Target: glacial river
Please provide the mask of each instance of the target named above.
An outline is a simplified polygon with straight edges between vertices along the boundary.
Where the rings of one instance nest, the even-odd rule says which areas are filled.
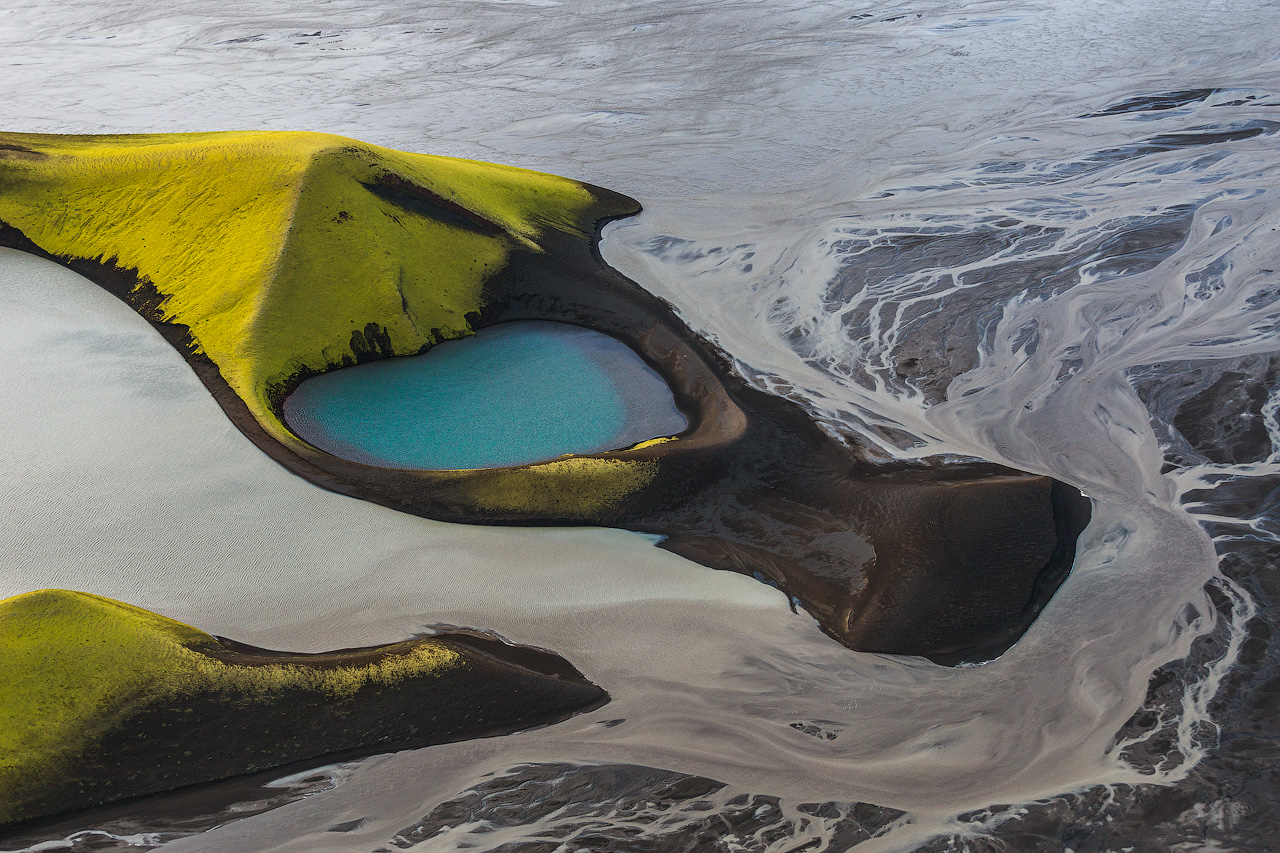
[[[1274,825],[1274,790],[1245,785],[1275,752],[1271,705],[1248,685],[1275,674],[1266,586],[1280,533],[1270,492],[1279,485],[1280,325],[1280,5],[1262,0],[925,0],[905,3],[726,0],[324,3],[320,2],[20,3],[0,15],[1,127],[70,134],[255,128],[325,130],[400,149],[510,163],[605,185],[641,200],[645,213],[607,227],[601,252],[723,349],[752,384],[801,402],[828,428],[882,458],[977,457],[1062,478],[1095,501],[1074,571],[1024,638],[996,662],[962,669],[845,650],[763,583],[691,564],[624,530],[492,529],[430,522],[320,490],[276,467],[227,421],[177,353],[125,306],[76,275],[16,252],[0,251],[0,555],[0,597],[53,586],[109,595],[253,645],[308,651],[390,642],[444,623],[482,628],[561,653],[614,697],[603,709],[542,730],[349,762],[262,789],[196,820],[140,803],[126,816],[59,828],[38,848],[191,851],[635,851],[650,850],[845,851],[1059,849],[1216,849]],[[1234,766],[1213,763],[1232,743]]]

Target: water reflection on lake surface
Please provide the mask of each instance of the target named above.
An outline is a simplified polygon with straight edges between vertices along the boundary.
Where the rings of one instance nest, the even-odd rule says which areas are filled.
[[[424,355],[385,359],[329,372],[302,382],[283,404],[286,421],[299,436],[320,448],[346,459],[385,467],[423,469],[458,469],[510,466],[551,459],[567,454],[582,455],[624,448],[649,439],[679,434],[688,426],[664,380],[623,342],[604,334],[571,325],[542,321],[519,321],[486,328],[469,338],[441,343]]]
[[[330,790],[166,845],[179,850],[471,850],[730,849],[758,850],[1265,849],[1275,845],[1275,611],[1280,465],[1273,355],[1280,346],[1280,9],[1268,0],[1031,0],[603,2],[327,3],[323,5],[180,1],[153,8],[107,0],[87,6],[23,4],[0,27],[6,127],[24,131],[101,132],[261,128],[327,130],[409,150],[501,161],[587,180],[640,198],[646,213],[608,227],[602,253],[719,344],[753,383],[789,397],[883,457],[974,456],[1056,476],[1096,500],[1074,572],[1021,642],[994,663],[958,669],[847,651],[751,579],[702,570],[621,531],[459,531],[296,484],[233,432],[175,353],[141,344],[132,317],[66,314],[83,297],[61,288],[59,308],[31,303],[30,269],[5,266],[3,329],[5,445],[21,464],[0,475],[18,519],[1,523],[5,594],[58,585],[112,595],[256,645],[313,650],[391,641],[438,622],[477,625],[560,652],[615,697],[602,711],[533,733],[368,759]]]

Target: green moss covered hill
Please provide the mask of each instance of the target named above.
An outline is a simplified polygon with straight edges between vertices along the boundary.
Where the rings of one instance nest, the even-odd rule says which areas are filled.
[[[507,663],[445,639],[425,638],[376,648],[315,655],[291,655],[237,647],[181,623],[117,601],[80,592],[44,590],[0,601],[0,824],[251,772],[345,750],[452,739],[545,720],[602,701],[605,693],[584,679],[556,677]]]
[[[417,354],[440,340],[466,336],[486,303],[486,287],[514,258],[544,255],[548,241],[586,253],[601,220],[638,211],[635,201],[573,180],[501,165],[399,152],[332,135],[297,132],[224,132],[169,135],[82,136],[0,133],[0,243],[48,255],[110,288],[160,327],[184,353],[216,395],[224,384],[268,439],[250,436],[278,459],[306,476],[290,455],[326,466],[318,451],[289,432],[280,415],[282,398],[301,378],[368,357]],[[648,483],[656,472],[652,461],[580,457],[527,474],[423,475],[447,493],[438,503],[468,507],[473,514],[557,515],[584,518]],[[385,495],[378,499],[400,506],[404,499]]]
[[[468,315],[483,308],[483,282],[503,267],[513,247],[537,250],[540,236],[549,230],[589,232],[598,218],[621,211],[603,209],[599,198],[577,181],[499,165],[397,152],[322,133],[236,132],[137,136],[67,136],[0,133],[0,219],[51,256],[97,260],[136,273],[140,287],[155,290],[153,309],[161,319],[187,325],[194,345],[217,365],[227,383],[248,405],[256,418],[279,438],[289,436],[267,399],[268,391],[303,370],[320,371],[342,362],[365,345],[366,328],[376,327],[395,354],[413,354],[438,340],[469,334]]]

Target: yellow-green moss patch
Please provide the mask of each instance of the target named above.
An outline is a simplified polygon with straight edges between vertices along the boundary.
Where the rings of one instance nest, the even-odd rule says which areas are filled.
[[[134,136],[71,136],[0,134],[0,218],[54,257],[111,263],[136,273],[158,291],[160,319],[187,325],[197,349],[209,357],[258,422],[279,441],[295,441],[269,404],[268,391],[302,371],[321,371],[353,357],[353,333],[363,335],[370,324],[383,331],[394,355],[412,354],[440,339],[469,334],[467,314],[481,310],[483,283],[504,267],[513,248],[539,251],[538,240],[548,228],[585,235],[600,212],[597,197],[577,181],[504,166],[393,151],[322,133],[233,132]]]
[[[536,465],[508,470],[499,469],[473,480],[466,492],[477,507],[501,513],[542,513],[571,518],[582,517],[615,506],[651,482],[658,472],[658,459],[636,460],[584,457],[567,457]]]
[[[634,201],[569,179],[500,165],[399,152],[332,135],[283,131],[118,136],[70,136],[0,133],[0,233],[12,244],[39,250],[91,275],[155,321],[186,328],[163,327],[171,342],[194,348],[187,355],[233,419],[273,456],[309,477],[313,466],[327,468],[323,453],[295,436],[280,419],[282,396],[299,379],[368,357],[415,354],[444,339],[466,336],[485,305],[486,285],[504,271],[519,279],[523,265],[507,271],[515,255],[555,264],[564,253],[587,258],[598,220],[637,211]],[[580,458],[534,465],[475,481],[445,473],[418,476],[408,489],[443,487],[437,496],[450,510],[461,505],[477,519],[507,514],[599,521],[598,515],[654,479],[658,461]],[[238,398],[263,434],[257,432],[231,397]],[[355,472],[355,477],[380,481],[390,475]],[[379,488],[364,496],[389,499]]]
[[[224,649],[214,637],[181,623],[117,601],[80,592],[44,590],[0,601],[0,804],[17,802],[25,780],[32,774],[54,771],[131,713],[145,707],[200,693],[226,693],[250,697],[290,689],[302,689],[339,700],[370,684],[393,684],[406,679],[434,676],[464,665],[461,655],[450,647],[429,642],[360,666],[309,667],[290,664],[235,665],[206,655]],[[8,817],[0,806],[0,823]]]

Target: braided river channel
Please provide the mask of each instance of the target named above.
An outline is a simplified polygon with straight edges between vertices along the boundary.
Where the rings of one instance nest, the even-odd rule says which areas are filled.
[[[878,458],[980,457],[1076,485],[1094,501],[1072,573],[1021,641],[994,662],[956,668],[845,649],[769,585],[695,565],[623,530],[490,528],[433,522],[321,490],[279,468],[230,424],[179,355],[123,303],[71,272],[20,252],[0,250],[0,598],[50,586],[111,596],[253,645],[306,652],[391,642],[445,625],[472,626],[560,653],[613,696],[604,708],[540,730],[375,757],[117,807],[0,841],[0,850],[388,851],[928,851],[1271,850],[1280,844],[1280,649],[1273,638],[1280,598],[1280,5],[1266,0],[718,0],[442,2],[179,0],[160,4],[18,0],[0,14],[1,127],[64,134],[265,128],[328,131],[399,149],[501,162],[582,179],[640,199],[644,213],[606,226],[602,257],[672,305],[756,386],[799,402],[830,431]]]

